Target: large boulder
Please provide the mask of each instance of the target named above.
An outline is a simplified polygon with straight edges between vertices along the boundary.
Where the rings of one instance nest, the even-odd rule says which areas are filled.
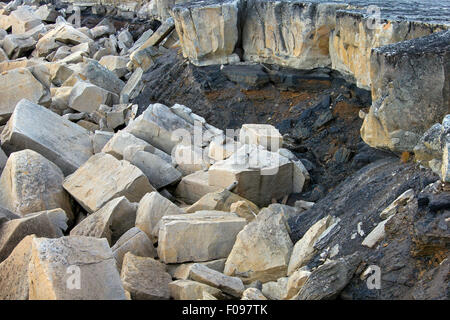
[[[185,57],[189,58],[190,62],[198,66],[202,66],[216,64],[223,64],[240,61],[239,57],[234,51],[239,39],[239,31],[240,15],[239,10],[242,5],[240,0],[228,0],[220,2],[212,1],[202,1],[183,3],[178,4],[173,7],[172,14],[174,18],[175,26],[177,32],[180,38],[180,43]]]
[[[109,244],[113,244],[126,232],[133,227],[136,217],[136,205],[130,202],[123,196],[114,199],[105,204],[101,209],[90,215],[73,228],[70,233],[71,235],[86,236],[100,238],[106,238]]]
[[[29,299],[36,300],[125,300],[125,292],[122,285],[119,273],[116,268],[114,257],[106,239],[101,239],[79,236],[71,236],[56,239],[34,238],[32,242],[32,247],[28,272],[29,282]]]
[[[23,218],[11,220],[0,225],[0,262],[6,259],[18,244],[27,236],[33,234],[39,237],[56,238],[61,234],[58,232],[57,228],[52,222],[46,212],[33,214]]]
[[[188,204],[192,204],[200,200],[204,196],[210,193],[223,191],[225,189],[222,187],[209,185],[209,171],[197,171],[182,178],[175,191],[175,196]]]
[[[41,19],[37,16],[32,8],[28,6],[21,6],[16,10],[12,11],[9,16],[9,21],[12,26],[12,30],[13,34],[21,34],[26,32],[41,24],[42,23]]]
[[[293,189],[293,163],[287,158],[279,154],[265,150],[262,146],[258,146],[253,144],[245,144],[239,149],[228,159],[217,162],[209,168],[209,185],[226,188],[233,183],[238,182],[234,192],[242,197],[251,201],[259,206],[264,206],[272,202],[272,199],[278,199],[290,194]]]
[[[104,104],[108,105],[112,105],[114,102],[118,102],[118,96],[106,90],[88,82],[82,81],[78,81],[73,87],[69,97],[69,107],[77,111],[81,112],[85,112],[92,113],[96,111],[100,105]]]
[[[24,216],[27,214],[45,210],[61,208],[73,219],[73,215],[68,194],[65,191],[62,186],[64,180],[64,176],[60,168],[36,152],[31,150],[24,150],[11,154],[7,162],[0,179],[0,205],[12,211]]]
[[[227,275],[240,277],[245,283],[250,283],[255,280],[264,282],[273,281],[286,276],[293,245],[288,232],[287,223],[286,218],[280,213],[276,213],[268,209],[263,209],[253,221],[247,225],[238,235],[232,250],[228,257],[225,267],[224,272]]]
[[[242,43],[244,51],[244,60],[274,64],[301,69],[311,69],[319,67],[326,67],[332,65],[329,53],[329,36],[335,25],[335,15],[337,9],[345,7],[345,4],[316,3],[306,3],[299,0],[291,1],[280,1],[272,0],[268,1],[252,0],[247,2],[247,15],[244,22],[242,36]]]
[[[6,121],[10,117],[19,101],[26,99],[34,103],[39,103],[47,94],[45,87],[34,76],[27,68],[17,68],[12,70],[0,73],[0,90],[2,93],[2,98],[0,101],[0,122]]]
[[[435,123],[440,123],[446,114],[450,113],[450,94],[448,74],[450,73],[450,66],[447,62],[450,57],[450,30],[417,39],[377,48],[372,51],[371,62],[372,97],[373,102],[369,112],[365,118],[361,131],[361,135],[364,141],[372,147],[385,148],[400,152],[413,150],[424,133]]]
[[[175,215],[184,214],[183,210],[174,204],[169,200],[157,192],[152,192],[145,195],[141,200],[138,207],[135,224],[137,227],[147,234],[148,237],[154,241],[152,242],[157,242],[160,226],[160,221],[163,216],[170,216]]]
[[[192,261],[207,261],[227,257],[233,246],[237,235],[246,224],[246,220],[239,217],[232,213],[216,211],[200,211],[193,214],[188,214],[168,216],[162,216],[158,242],[158,255],[163,262],[168,263],[178,263]]]
[[[69,121],[64,119],[55,113],[47,109],[23,98],[17,105],[9,121],[1,134],[1,138],[2,148],[8,153],[25,149],[30,149],[36,151],[55,164],[62,170],[65,175],[72,173],[85,162],[87,161],[92,154],[92,144],[87,130]]]
[[[172,281],[172,277],[166,272],[166,266],[150,257],[145,257],[137,256],[131,253],[127,253],[124,258],[123,265],[121,273],[121,277],[124,288],[129,292],[133,300],[169,300],[170,296],[169,285]]]
[[[111,155],[103,153],[99,153],[93,156],[74,173],[65,179],[63,186],[78,202],[84,208],[91,213],[97,211],[110,200],[118,197],[125,196],[130,202],[139,202],[144,195],[149,192],[155,191],[141,170],[124,160],[118,160]]]

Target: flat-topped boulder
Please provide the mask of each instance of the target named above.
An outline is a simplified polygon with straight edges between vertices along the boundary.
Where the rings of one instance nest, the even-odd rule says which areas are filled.
[[[92,154],[92,144],[87,130],[63,118],[57,114],[47,109],[28,100],[24,99],[17,104],[11,117],[1,135],[2,148],[8,153],[25,149],[30,149],[36,151],[55,164],[62,170],[65,175],[72,173],[80,167],[83,163],[87,161]]]
[[[23,216],[32,213],[47,210],[62,208],[73,220],[73,215],[70,203],[69,196],[62,187],[64,176],[60,168],[39,154],[29,149],[13,153],[9,157],[0,179],[0,205]]]
[[[214,64],[223,64],[240,61],[239,57],[234,51],[239,39],[239,22],[240,24],[239,10],[242,5],[240,0],[227,0],[225,1],[200,1],[177,4],[173,7],[172,12],[174,19],[176,31],[180,37],[180,43],[185,57],[189,58],[190,62],[198,66],[202,66]]]
[[[278,199],[283,197],[291,193],[293,189],[293,164],[289,159],[277,153],[271,152],[266,150],[260,146],[247,144],[238,149],[230,158],[217,162],[209,168],[209,185],[218,186],[225,188],[236,182],[238,182],[234,192],[242,197],[251,201],[260,207],[271,203],[273,198]]]
[[[227,257],[233,246],[237,235],[246,224],[246,220],[239,217],[232,213],[217,211],[200,211],[196,213],[170,216],[162,216],[158,242],[158,255],[163,262],[168,263],[178,263],[192,261],[207,261]]]
[[[374,49],[371,58],[372,104],[361,129],[361,138],[372,147],[385,148],[398,152],[413,151],[423,134],[435,123],[440,123],[446,114],[450,113],[450,96],[448,75],[450,71],[448,62],[450,55],[450,31],[445,31],[424,37]]]
[[[75,172],[64,180],[63,186],[77,201],[86,210],[91,213],[98,210],[109,201],[118,197],[125,196],[130,202],[139,202],[144,195],[155,190],[150,184],[147,178],[138,168],[123,160],[118,160],[111,155],[103,153],[98,153],[92,157]]]

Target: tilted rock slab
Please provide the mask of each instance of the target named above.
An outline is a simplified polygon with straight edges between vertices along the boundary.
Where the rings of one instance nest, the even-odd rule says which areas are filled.
[[[128,252],[140,257],[148,257],[155,258],[157,254],[152,242],[149,238],[143,231],[136,227],[133,227],[123,234],[120,238],[114,245],[112,248],[114,256],[115,257],[118,270],[121,270],[122,268],[124,257]]]
[[[178,263],[192,261],[205,261],[223,258],[228,256],[234,244],[237,235],[246,224],[246,220],[239,217],[232,213],[216,211],[200,211],[193,214],[189,214],[169,216],[162,216],[158,242],[158,255],[163,263]]]
[[[172,283],[172,278],[166,271],[166,266],[152,258],[136,256],[129,252],[125,254],[121,275],[122,282],[125,289],[130,292],[132,300],[168,300],[170,297],[169,283]]]
[[[70,219],[73,219],[69,196],[63,188],[64,175],[59,167],[34,151],[28,149],[21,151],[12,153],[7,162],[0,179],[0,204],[6,208],[23,216],[32,213],[47,210],[61,208],[68,214]]]
[[[450,58],[450,30],[433,34],[429,36],[382,47],[373,50],[371,58],[372,104],[369,112],[365,117],[361,131],[361,138],[372,147],[385,148],[400,152],[413,150],[424,133],[435,123],[440,123],[446,114],[450,113],[450,95],[448,74],[450,73],[450,67],[447,62]]]
[[[227,259],[223,274],[239,277],[246,283],[250,283],[255,280],[259,280],[263,282],[273,281],[286,276],[288,265],[292,250],[293,244],[288,233],[287,222],[283,214],[274,212],[270,210],[262,210],[255,219],[244,228],[238,235],[232,250]]]
[[[107,239],[109,244],[113,244],[126,232],[133,227],[136,217],[136,205],[130,202],[123,196],[111,200],[100,209],[83,220],[71,230],[71,235],[87,236]]]
[[[23,218],[11,220],[0,225],[0,262],[6,259],[18,244],[28,235],[34,234],[40,237],[55,238],[59,236],[60,234],[50,219],[46,212],[41,212],[43,213],[33,214]]]
[[[125,294],[112,252],[107,240],[81,236],[72,236],[55,239],[37,238],[33,239],[28,275],[29,279],[29,299],[36,300],[125,300]]]
[[[92,154],[92,144],[87,130],[61,117],[55,113],[47,109],[23,98],[17,105],[11,117],[1,135],[2,148],[8,153],[25,149],[30,149],[35,151],[43,156],[55,164],[62,170],[65,175],[72,173],[80,167],[83,163],[87,161]]]
[[[239,39],[239,9],[242,5],[240,0],[228,0],[223,2],[209,1],[202,1],[183,3],[174,6],[172,12],[174,19],[176,30],[180,38],[180,43],[183,50],[184,57],[189,58],[190,62],[198,66],[203,66],[217,64],[223,64],[240,61],[238,56],[234,51]]]
[[[223,293],[218,289],[205,284],[190,280],[176,280],[169,284],[170,295],[176,300],[198,300],[203,298],[205,292],[219,299],[224,297]]]
[[[139,202],[144,195],[155,190],[150,184],[147,178],[138,168],[123,160],[118,160],[111,155],[103,153],[98,153],[92,157],[74,173],[65,179],[63,186],[77,201],[80,205],[90,213],[97,211],[112,199],[119,197],[124,196],[131,202]]]

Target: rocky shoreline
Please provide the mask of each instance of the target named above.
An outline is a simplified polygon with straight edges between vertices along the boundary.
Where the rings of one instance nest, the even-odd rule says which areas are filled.
[[[15,0],[0,6],[0,300],[88,300],[206,300],[449,299],[450,147],[449,23],[431,15],[423,21],[389,18],[402,13],[392,10],[375,30],[368,26],[371,18],[355,9],[359,3],[258,0],[121,2],[99,1],[77,1],[80,16],[75,16],[66,2],[41,3],[31,0]]]

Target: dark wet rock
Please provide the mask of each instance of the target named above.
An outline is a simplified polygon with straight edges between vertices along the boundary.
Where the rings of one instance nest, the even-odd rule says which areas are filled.
[[[433,196],[432,198],[428,205],[431,211],[437,211],[446,209],[450,209],[450,194],[448,193],[443,193]]]

